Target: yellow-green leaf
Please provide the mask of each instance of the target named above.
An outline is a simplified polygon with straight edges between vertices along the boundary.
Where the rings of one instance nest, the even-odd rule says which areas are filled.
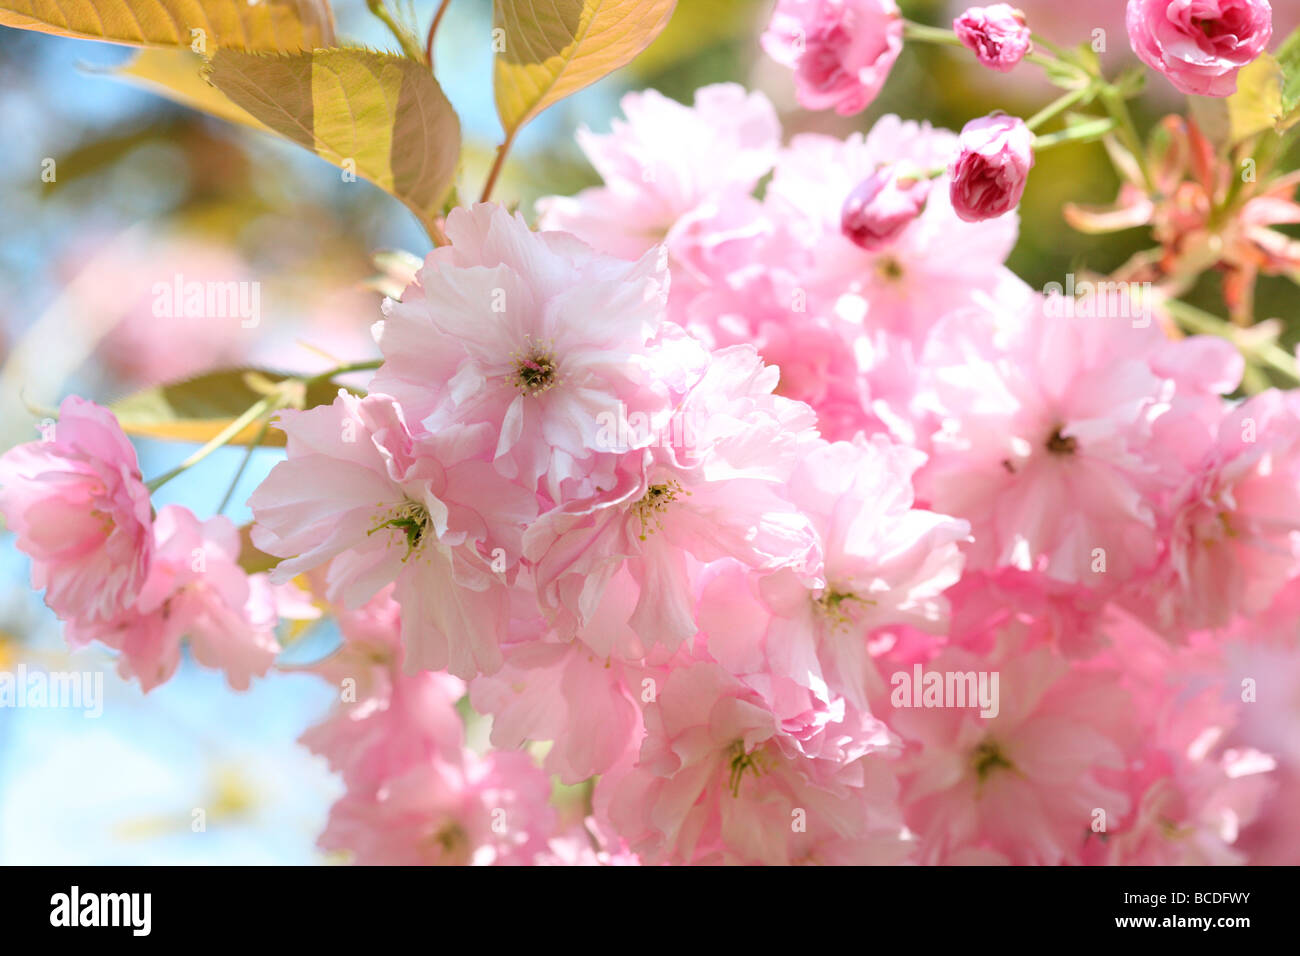
[[[239,528],[240,538],[240,551],[238,562],[243,570],[248,574],[263,573],[269,571],[277,565],[280,559],[263,552],[254,545],[251,538],[251,525],[245,525]]]
[[[496,0],[494,14],[494,44],[496,51],[494,85],[497,110],[507,136],[511,135],[543,109],[627,64],[661,32],[672,15],[676,0]]]
[[[1284,76],[1282,98],[1283,120],[1279,127],[1285,129],[1300,120],[1297,114],[1300,110],[1300,27],[1277,48],[1276,59]]]
[[[173,101],[216,117],[267,132],[267,127],[209,83],[202,75],[207,65],[203,58],[186,50],[143,49],[124,66],[104,75],[129,81]]]
[[[209,441],[287,378],[283,373],[249,369],[237,369],[214,372],[183,381],[149,388],[126,397],[108,406],[127,434],[150,439],[201,444]],[[308,408],[333,402],[339,386],[326,382],[305,387],[292,403],[295,407]],[[261,432],[261,423],[254,422],[240,432],[230,443],[240,445],[255,442]],[[268,428],[261,443],[267,446],[284,446],[285,434],[277,428]]]
[[[296,51],[334,44],[334,21],[327,0],[113,0],[0,0],[0,25],[65,36],[139,46],[182,47],[208,55],[223,47],[264,51]]]
[[[1227,99],[1230,127],[1230,142],[1234,145],[1261,132],[1274,129],[1284,115],[1282,98],[1284,78],[1280,65],[1269,53],[1263,53],[1254,61],[1242,69],[1238,75],[1238,91]]]
[[[403,201],[426,225],[434,219],[454,181],[460,150],[460,128],[457,116],[426,65],[404,57],[357,48],[338,48],[286,55],[261,55],[223,49],[213,57],[208,75],[211,82],[237,105],[274,131],[311,150],[333,164],[361,176]]]

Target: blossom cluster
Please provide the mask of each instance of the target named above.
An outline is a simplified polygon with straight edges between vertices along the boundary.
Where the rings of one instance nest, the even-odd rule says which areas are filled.
[[[540,229],[492,202],[454,209],[444,222],[448,244],[433,250],[373,329],[383,361],[364,391],[343,388],[331,404],[278,413],[287,453],[251,497],[251,545],[280,561],[268,575],[243,572],[235,527],[170,505],[154,515],[132,449],[108,411],[73,397],[51,435],[0,458],[0,507],[72,640],[118,648],[123,672],[150,689],[175,671],[182,635],[238,688],[273,665],[278,617],[324,613],[338,619],[343,645],[313,671],[344,690],[333,712],[303,738],[345,781],[320,844],[364,863],[741,864],[1179,864],[1292,861],[1300,843],[1282,814],[1300,793],[1300,715],[1294,706],[1300,615],[1300,393],[1269,390],[1238,401],[1244,359],[1225,339],[1174,335],[1158,308],[1087,315],[1031,288],[1004,265],[1019,231],[1015,210],[1034,156],[1024,123],[995,114],[956,133],[886,115],[865,134],[784,136],[765,96],[725,83],[700,89],[690,107],[650,91],[627,95],[612,133],[578,136],[602,185],[537,204]],[[873,97],[902,39],[894,3],[781,2],[765,43],[779,59],[786,34],[839,50],[845,9],[880,20],[853,27],[854,72],[799,54],[796,81],[819,107],[854,111]],[[1001,4],[966,15],[957,35],[999,70],[1026,54],[1023,22]],[[490,750],[470,745],[464,707],[490,720]]]

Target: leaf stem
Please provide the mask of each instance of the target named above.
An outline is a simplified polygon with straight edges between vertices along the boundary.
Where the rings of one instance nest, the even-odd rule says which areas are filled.
[[[435,14],[428,32],[425,49],[425,59],[432,70],[433,67],[433,53],[435,36],[442,19],[450,4],[451,0],[442,0]]]
[[[291,377],[283,379],[274,390],[257,401],[216,435],[173,469],[146,482],[146,486],[151,493],[231,441],[251,424],[267,414],[268,420],[250,448],[255,447],[264,439],[269,420],[269,415],[291,400],[288,385],[295,384],[303,388],[329,381],[338,376],[354,372],[374,370],[381,366],[383,359],[376,359],[341,365],[311,377]],[[233,483],[221,505],[223,510],[235,488]],[[243,464],[236,476],[236,483],[244,468]]]
[[[1026,122],[1027,127],[1032,131],[1037,129],[1041,125],[1088,96],[1093,92],[1093,87],[1089,85],[1066,93],[1038,112]]]
[[[1095,141],[1117,127],[1115,119],[1103,117],[1076,125],[1052,134],[1036,137],[1033,148],[1038,152],[1066,143]]]
[[[1165,309],[1183,328],[1197,334],[1213,335],[1227,340],[1236,346],[1248,360],[1252,359],[1300,384],[1300,366],[1295,357],[1274,342],[1250,342],[1242,329],[1225,320],[1179,300],[1169,299],[1164,302]]]
[[[1033,33],[1031,36],[1031,40],[1034,45],[1039,46],[1047,50],[1057,58],[1064,58],[1066,54],[1063,48],[1039,34]]]
[[[279,401],[279,394],[263,397],[177,466],[169,471],[147,482],[146,486],[151,493],[186,470],[204,459],[213,452],[225,445],[271,408],[273,402]]]
[[[305,386],[310,386],[331,380],[341,375],[357,372],[377,370],[382,365],[383,359],[374,359],[357,362],[342,364],[324,372],[308,378],[300,379]]]
[[[1132,155],[1144,180],[1144,184],[1149,194],[1156,195],[1155,181],[1150,171],[1145,149],[1125,100],[1113,84],[1108,84],[1100,91],[1100,100],[1110,116],[1115,120],[1122,140]]]
[[[263,416],[261,427],[256,437],[247,447],[240,463],[217,509],[217,514],[224,513],[251,459],[253,453],[264,441],[270,426],[270,416]]]
[[[941,45],[964,47],[963,43],[952,30],[934,27],[908,20],[904,20],[904,39]]]
[[[509,132],[503,142],[497,149],[497,153],[482,191],[479,202],[488,202],[503,167],[505,158],[516,134],[518,127]]]

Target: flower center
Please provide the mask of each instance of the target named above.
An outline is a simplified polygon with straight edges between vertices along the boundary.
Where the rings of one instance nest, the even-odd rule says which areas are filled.
[[[511,354],[511,358],[514,364],[514,370],[508,377],[509,383],[525,395],[536,396],[548,391],[560,382],[557,365],[551,346],[543,343],[533,343],[530,339],[524,348]]]
[[[854,602],[864,604],[872,604],[877,603],[869,599],[862,598],[850,592],[840,591],[832,587],[827,587],[822,594],[814,599],[814,603],[829,621],[836,627],[852,624],[851,607],[845,607],[845,602]]]
[[[1014,766],[994,740],[986,739],[980,743],[973,753],[971,761],[978,779],[982,784],[995,770],[1004,769],[1014,769]]]
[[[407,551],[403,561],[419,548],[431,526],[431,521],[427,509],[422,505],[409,499],[400,506],[386,519],[367,532],[368,536],[383,529],[392,528],[401,532],[406,537]]]
[[[904,272],[902,265],[897,259],[891,256],[887,256],[878,260],[876,267],[877,274],[886,281],[895,282],[903,278]]]
[[[1061,427],[1056,428],[1047,441],[1045,446],[1051,454],[1063,456],[1074,454],[1078,448],[1077,438],[1062,435]]]
[[[761,776],[763,772],[762,755],[758,746],[752,751],[746,752],[743,740],[737,739],[731,745],[729,751],[729,773],[728,788],[734,797],[738,798],[740,785],[746,771],[752,771],[755,777]]]
[[[454,819],[444,823],[427,838],[427,844],[431,849],[436,847],[440,852],[440,863],[452,865],[462,865],[468,862],[471,848],[469,836],[465,829]]]
[[[675,479],[649,486],[644,496],[632,506],[632,511],[639,519],[641,526],[640,540],[644,540],[657,529],[662,529],[662,515],[667,511],[668,505],[677,500],[678,495],[689,495]]]
[[[1214,39],[1218,35],[1220,28],[1220,24],[1218,20],[1214,18],[1199,18],[1193,17],[1192,22],[1194,26],[1198,27],[1205,36],[1210,39]]]

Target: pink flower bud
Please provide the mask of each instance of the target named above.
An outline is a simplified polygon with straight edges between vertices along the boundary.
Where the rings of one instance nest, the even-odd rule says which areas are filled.
[[[1008,72],[1018,65],[1031,48],[1031,34],[1025,23],[1024,14],[1005,3],[984,7],[971,7],[953,22],[953,28],[963,44],[974,52],[984,66],[1003,72]]]
[[[910,164],[896,164],[881,168],[859,184],[848,196],[842,208],[841,227],[844,236],[866,251],[877,251],[891,244],[924,209],[931,187],[931,179]]]
[[[833,109],[841,115],[853,115],[867,108],[880,92],[903,46],[904,22],[895,0],[779,0],[760,43],[770,57],[795,71],[796,96],[802,108],[813,110]]]
[[[1033,134],[1021,119],[1006,115],[991,115],[970,122],[964,127],[960,139],[960,152],[950,168],[952,204],[959,218],[970,223],[999,217],[1015,208],[1022,197],[1029,171],[1034,165]]]
[[[1268,46],[1272,33],[1272,10],[1268,0],[1128,0],[1127,27],[1133,49],[1144,62],[1165,75],[1178,90],[1188,94],[1225,97],[1236,92],[1238,71],[1258,57]]]

